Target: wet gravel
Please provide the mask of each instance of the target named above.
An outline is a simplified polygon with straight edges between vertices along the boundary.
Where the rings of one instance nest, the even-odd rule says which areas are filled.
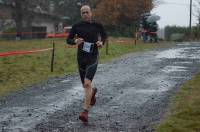
[[[127,55],[106,64],[99,64],[98,70],[94,79],[94,84],[98,89],[96,105],[91,110],[89,114],[89,124],[83,124],[78,120],[78,116],[81,109],[83,94],[83,89],[81,86],[78,74],[65,76],[63,77],[52,78],[40,84],[32,86],[21,91],[4,98],[0,102],[0,131],[4,132],[8,132],[12,131],[17,132],[82,132],[101,132],[105,131],[112,132],[149,132],[154,131],[155,126],[164,116],[168,109],[170,97],[174,95],[178,89],[185,81],[190,79],[194,74],[200,71],[200,43],[180,43],[173,47],[153,50],[143,53],[136,53]]]

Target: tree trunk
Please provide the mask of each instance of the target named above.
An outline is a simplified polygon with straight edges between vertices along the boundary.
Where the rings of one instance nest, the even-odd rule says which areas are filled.
[[[15,12],[15,16],[16,28],[17,36],[15,36],[21,38],[21,34],[23,30],[22,27],[23,29],[23,21],[22,23],[23,19],[23,15],[22,6],[22,1],[20,0],[16,0],[15,3],[15,10],[14,8]]]

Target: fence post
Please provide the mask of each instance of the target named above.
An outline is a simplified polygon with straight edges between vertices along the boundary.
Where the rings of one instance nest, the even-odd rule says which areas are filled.
[[[135,42],[134,43],[136,47],[137,44],[137,38],[135,38]]]
[[[137,28],[135,28],[135,29],[135,36],[134,36],[135,38],[134,43],[136,47],[137,44],[138,35]]]
[[[55,44],[53,40],[53,47],[52,51],[51,64],[51,72],[53,72],[54,68],[54,58],[55,54],[54,56],[55,52]]]
[[[110,54],[108,52],[109,45],[108,40],[108,39],[106,41],[106,55]]]

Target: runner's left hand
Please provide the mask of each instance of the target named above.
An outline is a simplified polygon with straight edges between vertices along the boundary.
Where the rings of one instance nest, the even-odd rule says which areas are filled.
[[[103,46],[103,42],[102,41],[98,41],[96,42],[97,46],[97,47],[102,48]]]

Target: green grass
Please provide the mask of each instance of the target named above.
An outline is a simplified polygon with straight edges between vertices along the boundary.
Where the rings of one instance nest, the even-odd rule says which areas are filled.
[[[49,77],[62,76],[67,74],[71,74],[77,71],[76,58],[76,48],[69,48],[65,43],[65,39],[55,39],[56,49],[55,52],[55,58],[54,73],[50,73],[51,51],[42,52],[33,54],[23,55],[4,57],[5,58],[0,57],[0,96],[2,96],[12,92],[20,90],[29,85],[32,85],[48,79]],[[100,63],[103,63],[112,59],[131,52],[142,51],[154,48],[160,45],[156,44],[144,44],[140,43],[135,46],[133,39],[122,39],[126,42],[120,44],[116,44],[116,39],[111,38],[109,45],[109,55],[105,55],[105,47],[100,50]],[[16,51],[25,50],[36,49],[40,49],[52,47],[52,39],[45,39],[43,40],[35,40],[13,41],[0,41],[0,52]]]
[[[157,131],[158,132],[200,132],[200,72],[199,74],[182,86],[180,90],[177,94],[172,100],[170,112],[167,115],[166,119],[158,126]]]

